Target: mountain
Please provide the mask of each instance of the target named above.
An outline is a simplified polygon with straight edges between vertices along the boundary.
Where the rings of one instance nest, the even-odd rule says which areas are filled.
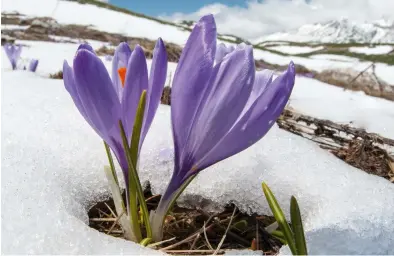
[[[356,22],[345,19],[333,21],[324,23],[308,24],[302,26],[298,29],[286,32],[280,32],[261,37],[256,43],[266,41],[276,41],[280,40],[302,42],[338,43],[394,43],[394,20],[378,20],[371,22]]]

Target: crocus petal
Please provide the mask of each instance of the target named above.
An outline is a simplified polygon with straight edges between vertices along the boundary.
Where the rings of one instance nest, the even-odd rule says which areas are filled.
[[[252,102],[259,96],[263,93],[269,84],[271,84],[273,75],[273,71],[266,69],[264,69],[264,70],[256,72],[255,77],[254,83],[252,91],[251,96],[248,101]]]
[[[14,59],[17,60],[19,59],[22,51],[22,46],[20,45],[15,45],[14,48]]]
[[[14,59],[13,54],[14,49],[13,45],[7,44],[5,44],[4,47],[4,49],[9,60],[11,64],[13,69],[14,69],[14,65],[13,64],[14,60],[12,59]]]
[[[118,96],[119,100],[122,100],[122,96],[123,90],[122,82],[119,76],[118,71],[120,68],[126,68],[128,64],[128,61],[132,52],[128,44],[124,42],[123,42],[118,45],[118,46],[115,51],[112,64],[112,80],[114,88]]]
[[[22,49],[22,46],[18,45],[5,44],[4,49],[9,60],[11,64],[13,70],[15,70],[17,67],[17,62],[20,57]]]
[[[196,113],[212,72],[216,48],[216,27],[214,19],[212,15],[208,15],[201,18],[192,31],[182,52],[173,80],[171,100],[172,109],[171,114],[172,120],[173,134],[175,146],[175,158],[179,160],[179,155],[183,150],[188,138]]]
[[[205,158],[207,153],[223,138],[232,127],[234,123],[238,118],[250,96],[253,86],[255,71],[252,47],[246,45],[242,48],[238,48],[230,54],[214,67],[214,71],[210,81],[209,93],[205,95],[206,99],[205,105],[199,105],[202,110],[196,120],[191,132],[185,153],[193,156],[193,169],[197,170],[200,169],[200,162]],[[190,163],[186,162],[181,166],[182,171],[190,171]]]
[[[295,71],[294,64],[290,63],[287,71],[273,81],[259,97],[255,101],[249,109],[234,126],[231,130],[216,147],[209,152],[201,165],[201,168],[205,168],[215,163],[240,152],[251,146],[263,137],[273,125],[282,112],[289,98],[294,85],[295,77]]]
[[[143,91],[148,89],[148,75],[146,59],[143,50],[138,44],[133,51],[128,61],[127,70],[124,87],[124,91],[122,97],[122,106],[123,122],[126,134],[129,138],[131,137],[134,121],[140,98]]]
[[[227,53],[228,55],[228,50],[226,46],[224,45],[226,44],[220,43],[217,47],[216,51],[215,58],[216,63],[220,62],[224,57]]]
[[[64,61],[63,66],[63,81],[66,89],[69,93],[74,103],[81,114],[85,119],[93,128],[97,133],[98,131],[94,124],[87,115],[83,105],[77,91],[76,86],[74,75],[72,68],[68,65],[67,61]]]
[[[29,71],[34,72],[36,71],[38,64],[39,61],[36,59],[32,59],[29,64]]]
[[[120,118],[120,103],[116,94],[113,88],[111,80],[105,67],[101,60],[93,53],[85,49],[82,49],[77,52],[73,65],[76,90],[79,96],[81,103],[85,110],[86,114],[94,125],[91,127],[95,128],[97,133],[107,142],[111,136],[119,136],[118,121]]]
[[[83,49],[87,50],[93,53],[95,53],[95,52],[91,45],[86,43],[82,44],[80,44],[77,50],[77,51]]]
[[[217,46],[215,58],[216,63],[218,63],[222,61],[224,57],[235,50],[235,47],[233,45],[227,46],[224,44],[222,43]],[[244,47],[245,43],[244,45],[241,47]]]
[[[150,72],[149,77],[149,81],[147,93],[147,99],[145,113],[144,121],[142,131],[140,142],[140,148],[148,131],[155,115],[160,102],[161,97],[165,83],[167,75],[167,54],[165,46],[161,38],[159,38],[154,49],[153,54],[153,58]]]

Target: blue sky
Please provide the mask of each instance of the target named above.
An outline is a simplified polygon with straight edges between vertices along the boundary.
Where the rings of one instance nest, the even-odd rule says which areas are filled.
[[[109,0],[109,3],[113,4],[118,6],[127,8],[137,12],[146,14],[152,16],[157,16],[162,14],[166,14],[168,15],[177,12],[188,13],[193,12],[199,9],[204,6],[215,3],[222,3],[228,6],[238,6],[245,7],[246,0]]]

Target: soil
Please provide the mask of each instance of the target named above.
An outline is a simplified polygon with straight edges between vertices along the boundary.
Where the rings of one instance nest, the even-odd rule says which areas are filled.
[[[212,254],[218,247],[225,233],[230,221],[231,221],[230,227],[224,240],[217,254],[222,254],[227,250],[236,249],[241,250],[248,249],[257,250],[267,255],[275,255],[283,244],[278,240],[269,234],[264,228],[275,222],[275,218],[268,216],[260,216],[254,215],[250,216],[242,213],[233,205],[228,205],[222,213],[208,213],[198,209],[190,209],[182,208],[175,204],[173,209],[166,218],[164,228],[164,234],[163,241],[169,240],[152,248],[171,254],[182,255],[197,255]],[[120,226],[116,222],[113,200],[109,200],[98,203],[91,208],[88,213],[90,221],[89,226],[99,231],[115,237],[123,237],[123,232]],[[160,199],[160,195],[152,195],[149,186],[145,191],[145,196],[149,211],[156,208]],[[204,232],[204,222],[205,224],[205,235]]]

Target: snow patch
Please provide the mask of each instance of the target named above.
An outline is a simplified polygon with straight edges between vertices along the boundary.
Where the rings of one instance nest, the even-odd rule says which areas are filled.
[[[81,117],[61,81],[42,78],[31,72],[2,70],[3,103],[2,116],[4,121],[2,128],[2,172],[7,174],[2,176],[2,232],[8,236],[2,236],[2,253],[9,254],[130,254],[150,255],[158,252],[143,248],[133,243],[105,235],[87,227],[87,211],[93,203],[108,196],[108,187],[102,167],[107,164],[105,153],[101,140]],[[294,194],[299,202],[305,223],[306,237],[310,254],[393,254],[394,210],[394,185],[382,178],[368,174],[352,167],[320,148],[314,143],[280,129],[276,125],[261,141],[243,152],[203,171],[190,185],[180,199],[181,204],[200,207],[210,210],[216,210],[231,201],[244,211],[262,214],[271,214],[261,188],[261,181],[267,182],[288,214],[289,197]],[[172,154],[163,154],[163,150],[171,152],[173,145],[171,133],[170,106],[160,106],[151,129],[144,144],[141,157],[140,174],[142,182],[149,180],[155,193],[163,192],[171,175],[173,163]]]
[[[392,51],[393,51],[393,47],[388,45],[378,45],[380,46],[370,47],[350,47],[349,50],[350,52],[366,54],[367,55],[377,55],[386,54]]]

